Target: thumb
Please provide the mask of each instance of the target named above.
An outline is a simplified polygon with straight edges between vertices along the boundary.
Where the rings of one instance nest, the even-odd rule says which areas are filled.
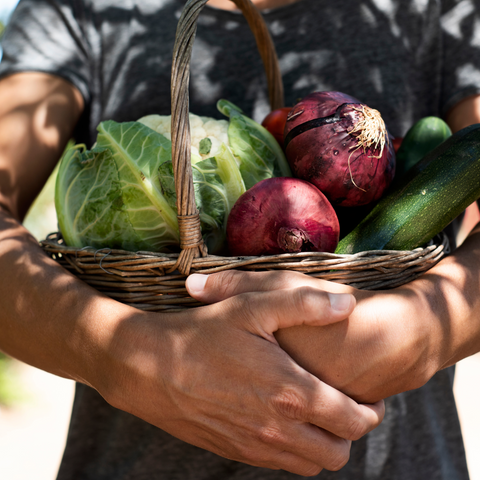
[[[249,303],[249,311],[260,312],[271,319],[275,318],[278,328],[284,328],[296,325],[306,324],[315,325],[325,325],[343,320],[351,314],[356,304],[356,298],[350,293],[336,293],[325,291],[323,283],[302,274],[289,274],[287,282],[283,276],[273,275],[264,275],[260,273],[253,273],[240,272],[229,275],[221,274],[204,275],[193,274],[187,278],[186,286],[191,296],[205,303],[215,303],[231,297],[235,297]]]
[[[245,293],[227,300],[236,302],[238,310],[249,316],[251,324],[257,326],[260,332],[265,332],[268,336],[280,329],[304,325],[315,326],[324,326],[343,321],[351,314],[356,304],[355,297],[347,293],[337,294],[326,292],[320,289],[307,286],[296,288],[255,293]]]

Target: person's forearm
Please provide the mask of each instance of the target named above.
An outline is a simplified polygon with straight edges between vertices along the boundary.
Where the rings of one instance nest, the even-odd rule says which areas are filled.
[[[337,324],[321,329],[303,327],[278,332],[277,336],[286,350],[304,366],[327,382],[363,401],[373,400],[419,386],[429,379],[432,374],[480,350],[480,236],[474,229],[463,245],[452,255],[445,259],[415,282],[379,296],[366,292],[356,292],[358,304],[348,324]],[[480,95],[474,95],[457,104],[448,114],[446,119],[453,132],[480,121]],[[402,334],[396,342],[401,348],[410,342],[412,347],[404,350],[406,354],[411,353],[409,359],[395,352],[395,339],[390,337],[387,329],[382,326],[384,338],[369,337],[368,321],[372,323],[369,331],[374,332],[376,319],[382,319],[381,305],[384,298],[393,305],[397,305],[398,316],[392,315],[386,304],[384,310],[386,315],[391,315],[392,321],[402,322],[406,327],[404,334],[399,328],[392,329],[392,334]],[[377,369],[375,362],[370,362],[369,357],[382,357],[382,342],[394,355],[385,354],[383,363],[394,371],[402,361],[405,374],[389,379],[385,370]],[[472,209],[473,214],[464,226],[463,236],[478,216],[477,209]],[[375,305],[376,312],[369,305]],[[415,328],[415,323],[423,328]]]
[[[381,292],[356,292],[357,306],[347,322],[320,328],[298,327],[279,331],[276,335],[283,348],[303,366],[322,380],[358,400],[364,402],[373,401],[404,391],[418,388],[431,378],[437,371],[451,365],[480,350],[480,235],[475,231],[453,255],[447,257],[417,280],[394,290]]]
[[[275,335],[279,343],[300,365],[323,381],[359,401],[367,403],[422,386],[438,371],[480,350],[480,234],[475,229],[462,246],[452,255],[444,259],[416,280],[398,288],[382,291],[361,291],[347,286],[320,280],[298,273],[280,271],[257,274],[246,272],[235,272],[235,278],[224,279],[222,273],[210,275],[203,290],[190,292],[196,299],[209,303],[249,292],[258,292],[281,289],[288,295],[303,287],[317,288],[331,292],[352,292],[358,303],[347,321],[321,326],[297,326],[278,330]],[[319,310],[318,315],[326,315]]]
[[[104,297],[71,275],[53,260],[43,253],[39,245],[26,229],[5,212],[0,212],[0,271],[9,273],[0,275],[0,350],[29,364],[55,374],[87,383],[91,383],[95,374],[96,357],[103,345],[104,351],[110,339],[110,320],[126,313],[121,311],[123,306]]]
[[[44,253],[36,241],[20,223],[29,207],[58,161],[83,108],[83,101],[80,94],[69,82],[53,76],[39,73],[23,73],[4,78],[0,83],[0,273],[0,349],[17,358],[53,373],[86,382],[90,368],[88,360],[95,350],[93,341],[101,341],[100,335],[91,335],[89,330],[96,328],[99,334],[103,333],[102,325],[106,318],[103,313],[110,303],[82,282],[78,281]],[[102,309],[97,307],[101,300]]]

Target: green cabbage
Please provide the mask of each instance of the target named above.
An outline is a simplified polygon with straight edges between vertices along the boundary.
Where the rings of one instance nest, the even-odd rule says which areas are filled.
[[[161,164],[171,159],[171,143],[165,138],[138,122],[118,123],[106,120],[97,127],[99,132],[95,147],[89,152],[82,146],[77,146],[66,152],[60,164],[56,183],[55,202],[60,231],[67,245],[81,248],[85,246],[118,248],[135,251],[139,250],[166,251],[179,243],[178,226],[175,209],[170,206],[162,191],[158,176],[158,170]]]
[[[99,124],[96,144],[90,151],[83,145],[76,145],[65,153],[60,163],[55,192],[55,203],[60,231],[66,244],[74,247],[117,248],[133,251],[178,251],[180,241],[176,211],[176,198],[171,157],[171,146],[168,117],[152,115],[135,122],[118,123],[113,121],[105,121]],[[239,196],[250,186],[265,178],[290,174],[285,158],[275,139],[258,124],[244,115],[238,108],[228,102],[222,105],[219,101],[219,109],[230,116],[230,122],[191,115],[192,135],[192,168],[195,198],[200,215],[202,233],[210,253],[224,253],[226,222],[230,211]]]

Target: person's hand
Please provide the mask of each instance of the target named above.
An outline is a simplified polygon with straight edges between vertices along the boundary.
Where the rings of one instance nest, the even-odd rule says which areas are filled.
[[[425,279],[389,291],[375,292],[360,291],[349,287],[313,278],[299,273],[289,272],[275,272],[255,273],[231,271],[208,276],[204,290],[192,291],[192,296],[206,303],[211,303],[248,292],[261,292],[274,290],[285,293],[300,287],[310,286],[333,292],[349,292],[354,294],[358,304],[347,321],[319,327],[306,325],[283,329],[275,334],[279,343],[299,364],[325,382],[360,402],[374,402],[400,392],[417,388],[425,383],[442,367],[445,358],[445,324],[439,320],[438,314],[444,306],[425,286]]]
[[[354,308],[355,302],[352,295],[330,295],[320,289],[307,287],[291,290],[240,294],[215,304],[172,314],[137,313],[121,322],[111,342],[117,355],[102,361],[102,372],[93,386],[114,406],[131,413],[183,440],[227,458],[257,466],[285,470],[302,475],[316,475],[321,469],[338,470],[347,462],[352,440],[358,439],[381,423],[384,413],[383,401],[373,405],[361,405],[309,374],[289,357],[278,345],[273,334],[277,329],[297,325],[323,325],[344,320]],[[189,288],[199,288],[192,277],[188,282]]]

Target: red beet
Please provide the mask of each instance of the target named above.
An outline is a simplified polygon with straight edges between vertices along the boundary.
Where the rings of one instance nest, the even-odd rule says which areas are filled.
[[[306,96],[290,111],[285,128],[285,153],[295,176],[313,183],[323,192],[333,205],[344,206],[356,206],[365,205],[380,198],[393,179],[395,171],[395,155],[392,140],[378,111],[370,108],[355,98],[340,92],[315,92]]]
[[[305,251],[333,252],[339,240],[339,224],[335,211],[325,196],[313,185],[303,180],[285,177],[277,177],[260,181],[240,196],[230,212],[227,223],[227,238],[230,254],[237,256],[253,256]]]

